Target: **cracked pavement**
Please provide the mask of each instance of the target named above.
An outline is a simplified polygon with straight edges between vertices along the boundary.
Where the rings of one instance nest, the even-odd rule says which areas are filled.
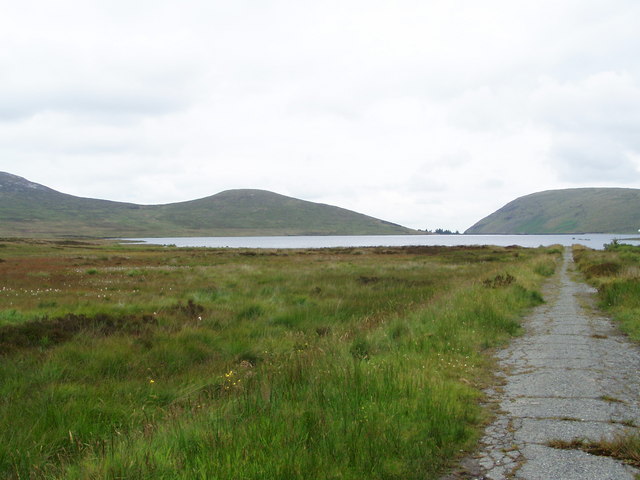
[[[640,423],[640,405],[638,397],[640,390],[640,349],[619,332],[608,319],[589,307],[595,291],[586,284],[574,282],[568,271],[574,267],[570,247],[564,251],[564,261],[560,272],[545,288],[546,303],[535,309],[524,321],[525,333],[497,355],[504,385],[487,392],[498,413],[494,422],[487,427],[478,453],[463,462],[464,472],[448,478],[547,480],[633,480],[640,471],[610,457],[595,456],[582,451],[550,448],[547,443],[553,440],[570,441],[576,439],[597,441],[636,428]]]

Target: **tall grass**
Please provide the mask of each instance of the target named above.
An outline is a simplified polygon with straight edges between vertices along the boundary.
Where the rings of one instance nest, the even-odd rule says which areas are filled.
[[[554,265],[558,253],[542,249],[488,248],[366,249],[271,252],[100,246],[98,254],[89,255],[80,247],[67,247],[63,254],[43,245],[13,245],[3,252],[8,283],[13,285],[13,297],[0,297],[0,309],[14,308],[24,318],[6,328],[13,328],[37,314],[51,320],[62,314],[105,315],[147,315],[155,319],[139,329],[99,330],[83,327],[71,338],[34,344],[5,352],[0,363],[0,474],[8,478],[386,478],[433,478],[460,450],[474,444],[483,413],[477,404],[480,384],[489,374],[490,361],[483,352],[519,331],[518,315],[542,300],[536,289],[547,273],[539,265]],[[64,279],[52,307],[37,307],[29,292],[54,278]],[[44,271],[42,263],[48,265],[49,276],[27,276],[29,268]],[[514,279],[498,283],[497,277]]]
[[[598,288],[599,306],[612,314],[615,319],[619,322],[622,329],[636,341],[640,341],[640,248],[615,242],[606,246],[605,250],[599,251],[578,247],[574,247],[574,257],[581,271],[592,285]]]

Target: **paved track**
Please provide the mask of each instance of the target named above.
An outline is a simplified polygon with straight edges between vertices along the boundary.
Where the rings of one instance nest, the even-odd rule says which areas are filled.
[[[559,450],[547,446],[548,441],[580,439],[599,440],[630,428],[629,424],[640,425],[640,349],[631,343],[613,327],[610,321],[588,306],[593,299],[593,290],[585,284],[573,281],[569,272],[573,267],[571,249],[566,248],[562,269],[545,291],[547,303],[535,309],[525,321],[526,333],[512,342],[509,347],[497,355],[504,370],[504,385],[488,394],[500,411],[495,422],[487,428],[478,457],[467,462],[468,473],[446,478],[553,480],[633,480],[638,471],[611,458],[591,455],[579,450]]]

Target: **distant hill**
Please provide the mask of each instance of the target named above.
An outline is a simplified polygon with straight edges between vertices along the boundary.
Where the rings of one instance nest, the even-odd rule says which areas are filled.
[[[577,188],[569,189],[545,191],[521,197],[511,202],[478,222],[467,230],[465,234],[533,234],[556,233],[637,233],[640,226],[640,190],[623,188]]]
[[[70,236],[117,237],[208,236],[283,235],[343,235],[410,234],[416,231],[398,225],[338,207],[305,201],[262,190],[230,190],[197,200],[161,205],[142,205],[78,197],[62,193],[12,174],[0,172],[0,236]]]

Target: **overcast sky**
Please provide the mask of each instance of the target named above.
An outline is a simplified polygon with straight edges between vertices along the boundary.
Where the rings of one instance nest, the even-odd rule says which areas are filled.
[[[149,204],[191,200],[235,188],[259,188],[307,200],[339,206],[414,228],[464,230],[516,197],[548,189],[593,186],[640,187],[640,3],[636,0],[387,0],[233,0],[101,0],[0,0],[0,169],[73,195]]]

